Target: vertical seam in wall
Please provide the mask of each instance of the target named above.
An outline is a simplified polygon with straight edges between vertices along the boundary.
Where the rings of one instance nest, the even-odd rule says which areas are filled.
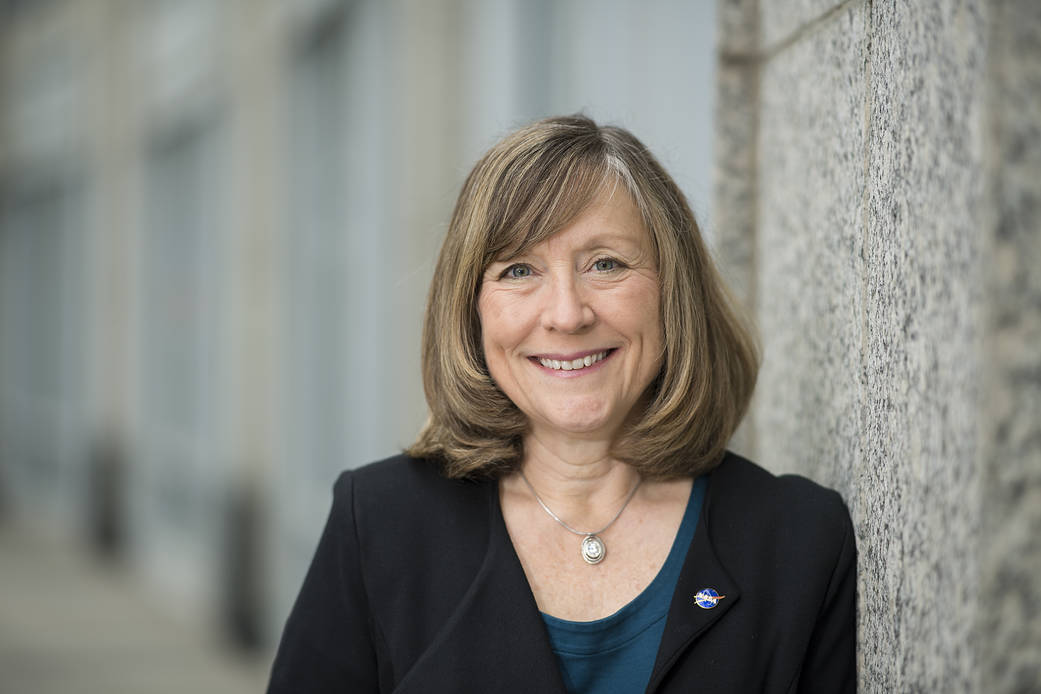
[[[864,75],[863,120],[862,134],[863,142],[861,217],[860,247],[858,271],[860,300],[860,363],[859,384],[862,395],[859,400],[864,403],[863,395],[867,385],[866,363],[869,355],[868,334],[868,289],[870,278],[868,272],[868,264],[870,217],[870,175],[872,159],[871,150],[872,118],[873,120],[872,101],[873,0],[866,0],[866,40],[864,48]],[[864,427],[859,427],[860,451],[865,450]]]
[[[863,465],[863,456],[868,447],[864,413],[868,383],[867,367],[869,356],[869,273],[870,193],[871,187],[873,103],[873,0],[864,0],[865,20],[863,111],[862,137],[863,141],[862,170],[861,221],[858,277],[860,302],[859,311],[860,342],[857,404],[859,409],[857,432],[858,444],[853,463],[853,490],[857,487],[857,467]],[[864,512],[863,504],[857,503],[853,510],[856,514],[853,519],[854,527],[860,527],[859,516]],[[858,654],[858,677],[863,677],[863,654]],[[858,634],[863,626],[863,616],[858,619]]]

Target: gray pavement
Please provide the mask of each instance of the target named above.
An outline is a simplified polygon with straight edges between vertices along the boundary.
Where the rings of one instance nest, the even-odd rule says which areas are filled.
[[[129,572],[89,557],[84,549],[0,523],[0,694],[203,694],[209,692],[233,694],[264,691],[269,657],[246,657],[227,648],[211,628],[163,613]]]

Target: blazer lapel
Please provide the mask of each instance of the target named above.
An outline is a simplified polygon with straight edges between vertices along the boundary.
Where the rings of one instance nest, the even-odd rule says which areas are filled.
[[[670,607],[664,632],[650,680],[646,692],[653,692],[670,669],[690,646],[694,640],[722,618],[739,599],[740,593],[738,586],[717,557],[711,539],[711,523],[712,481],[710,477],[709,487],[692,544],[687,554]],[[715,602],[715,606],[701,607],[695,602],[695,596],[704,589],[713,589],[722,597]]]
[[[547,632],[522,568],[511,543],[499,508],[497,486],[489,485],[489,541],[482,567],[460,604],[425,653],[404,676],[394,691],[400,694],[448,692],[537,692],[548,694],[566,694],[557,659],[550,647]],[[654,692],[672,667],[699,636],[720,620],[740,598],[739,587],[717,557],[711,538],[712,478],[694,537],[679,578],[647,691]],[[694,603],[698,591],[713,588],[721,597],[713,608],[705,609]]]
[[[557,660],[550,647],[547,632],[522,568],[510,541],[498,504],[498,492],[495,485],[490,485],[489,512],[489,542],[484,562],[476,578],[457,608],[429,648],[404,677],[394,691],[402,694],[413,692],[537,692],[551,694],[566,694]]]

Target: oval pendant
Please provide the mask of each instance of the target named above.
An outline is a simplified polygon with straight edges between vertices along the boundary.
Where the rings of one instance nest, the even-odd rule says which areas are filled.
[[[581,552],[583,560],[587,563],[593,565],[600,563],[604,559],[606,552],[606,547],[601,539],[595,535],[587,535],[583,540],[581,546]]]

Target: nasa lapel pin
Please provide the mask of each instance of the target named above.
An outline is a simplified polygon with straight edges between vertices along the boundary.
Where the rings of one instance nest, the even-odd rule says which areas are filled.
[[[716,607],[719,601],[727,596],[721,595],[713,588],[705,588],[698,591],[694,597],[695,604],[701,608],[707,610]]]

